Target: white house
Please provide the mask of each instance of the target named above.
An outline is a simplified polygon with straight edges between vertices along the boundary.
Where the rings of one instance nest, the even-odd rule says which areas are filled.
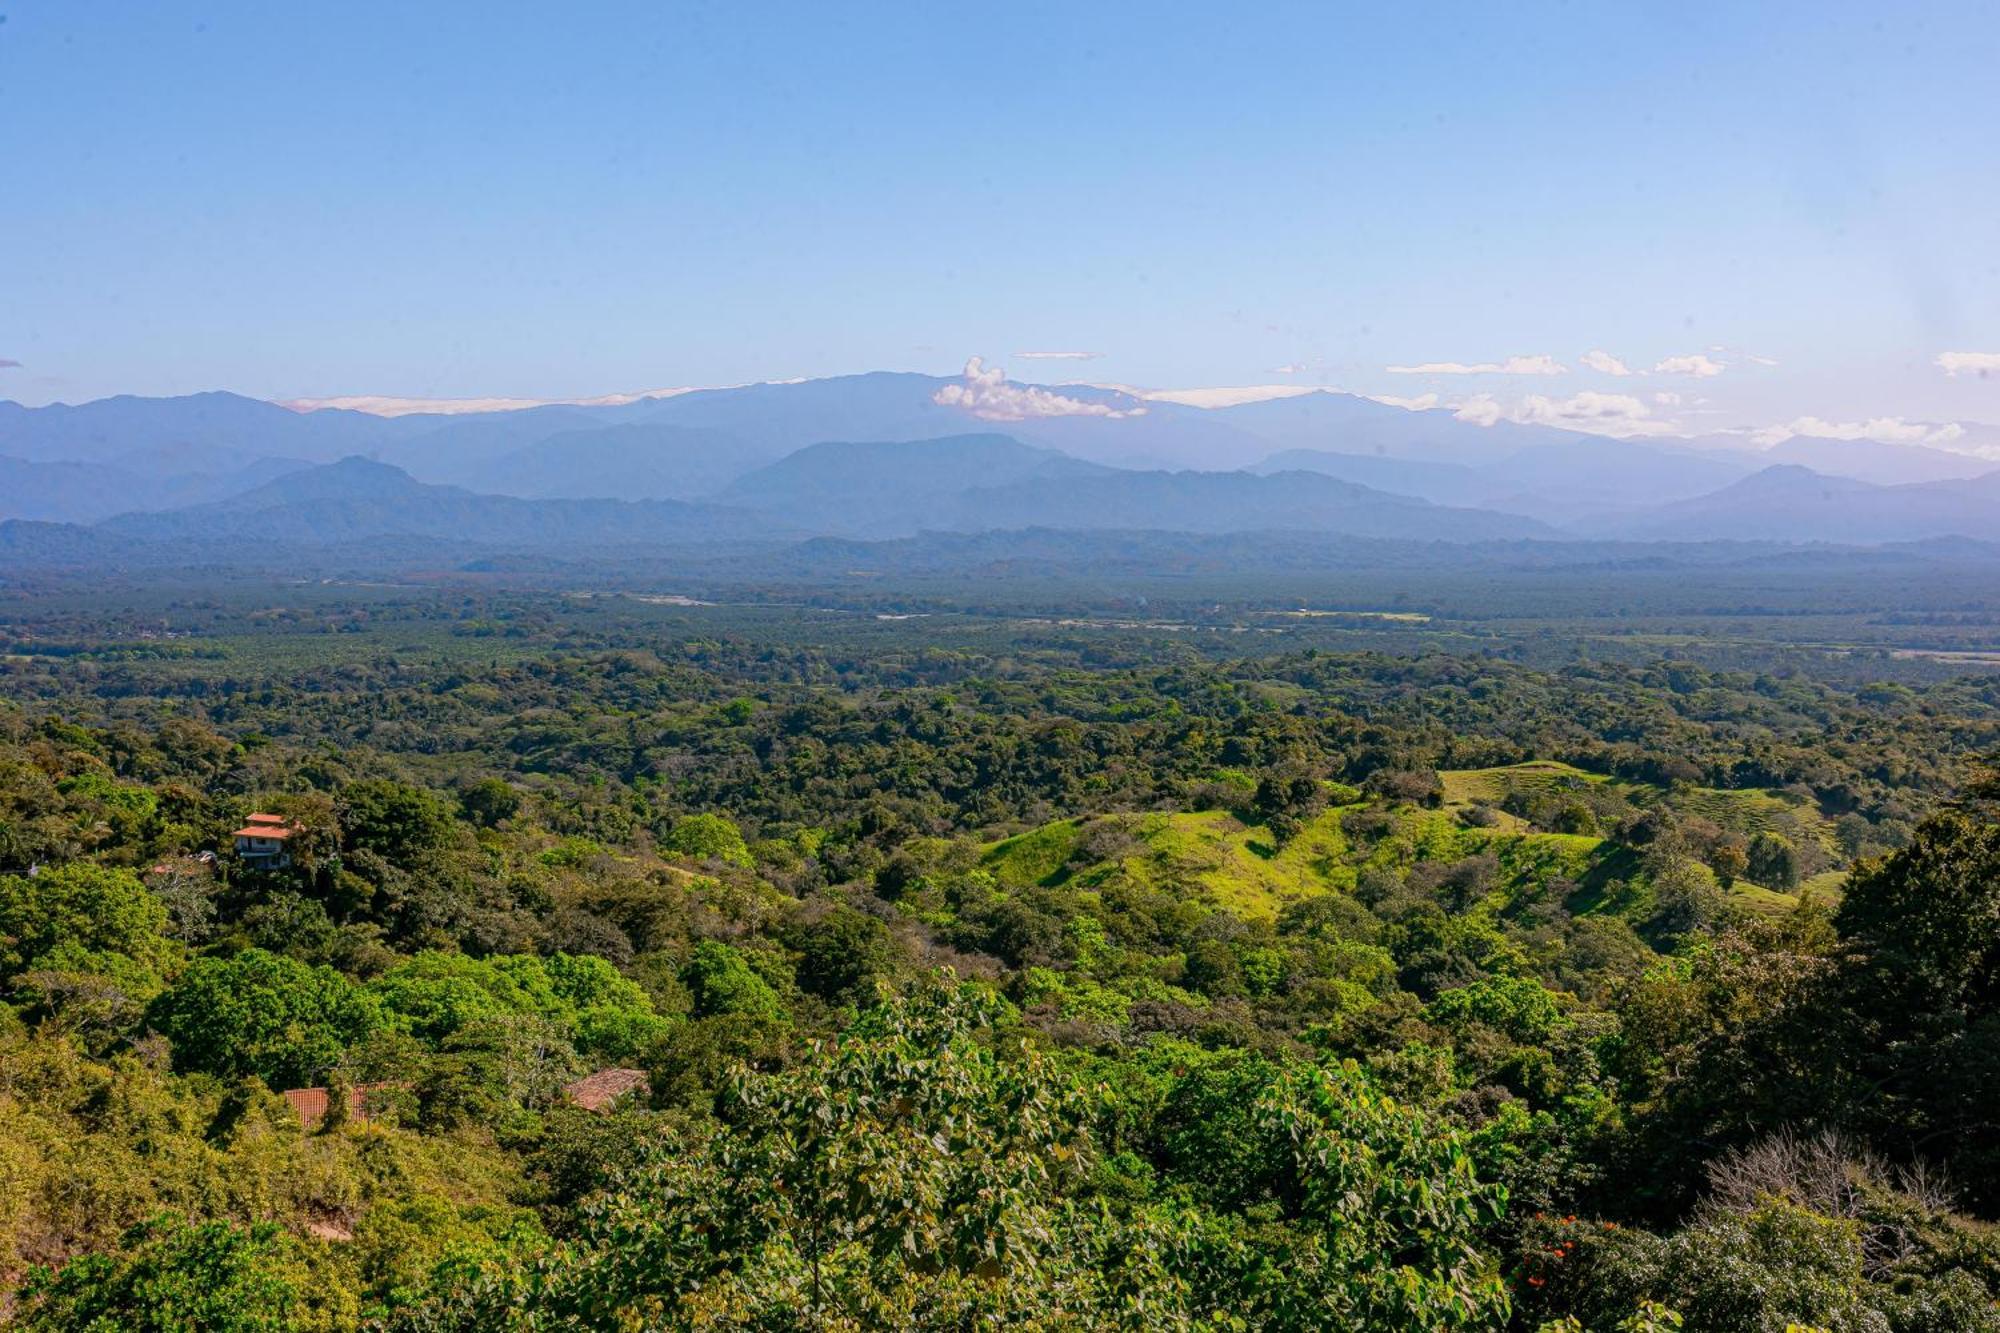
[[[265,813],[252,813],[245,826],[233,834],[236,855],[249,867],[264,869],[280,868],[290,863],[288,841],[301,831],[282,816]]]

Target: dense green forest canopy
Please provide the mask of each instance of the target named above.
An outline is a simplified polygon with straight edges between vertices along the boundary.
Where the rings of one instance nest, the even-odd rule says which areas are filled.
[[[2000,678],[1762,646],[1712,657],[1516,650],[1381,621],[1299,633],[739,611],[558,596],[318,593],[292,603],[175,605],[161,617],[77,601],[14,625],[0,676],[0,1316],[25,1328],[887,1328],[2000,1330],[2000,785]],[[287,856],[267,865],[238,856],[232,835],[254,813],[284,822]]]

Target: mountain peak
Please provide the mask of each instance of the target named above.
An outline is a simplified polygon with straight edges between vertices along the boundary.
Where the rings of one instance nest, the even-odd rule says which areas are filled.
[[[330,463],[310,469],[292,480],[309,485],[322,482],[335,484],[410,487],[418,485],[414,478],[402,468],[364,455],[350,454]]]
[[[1848,477],[1830,475],[1796,463],[1779,463],[1764,468],[1723,489],[1722,493],[1746,496],[1761,495],[1848,494],[1876,489],[1871,484]]]
[[[221,503],[232,509],[259,509],[311,500],[347,500],[380,501],[403,497],[427,490],[447,490],[451,488],[427,488],[401,468],[359,455],[348,455],[334,462],[292,472]]]

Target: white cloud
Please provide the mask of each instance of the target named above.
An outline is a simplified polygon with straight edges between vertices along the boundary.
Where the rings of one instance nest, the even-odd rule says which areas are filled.
[[[1320,390],[1304,385],[1262,385],[1258,386],[1218,387],[1144,391],[1137,394],[1147,400],[1208,409],[1230,407],[1251,403],[1313,394]]]
[[[697,391],[691,386],[585,398],[547,399],[500,397],[451,399],[435,399],[374,395],[366,395],[280,400],[277,405],[302,413],[326,409],[343,409],[384,417],[418,414],[452,415],[512,411],[551,405],[582,406],[620,406],[646,399],[660,399]]]
[[[1523,399],[1523,410],[1527,418],[1547,424],[1581,421],[1639,421],[1649,416],[1649,409],[1638,399],[1630,395],[1583,391],[1567,399],[1555,400],[1539,395],[1531,395]]]
[[[1097,352],[1081,351],[1022,351],[1014,353],[1017,358],[1033,360],[1062,360],[1085,361],[1097,359],[1103,354]]]
[[[1414,397],[1403,397],[1392,395],[1366,395],[1372,401],[1413,411],[1422,411],[1432,409],[1439,404],[1439,395],[1433,391]]]
[[[1767,427],[1753,432],[1751,438],[1761,446],[1773,446],[1795,436],[1851,441],[1866,440],[1889,444],[1935,446],[1949,445],[1965,434],[1963,427],[1956,423],[1929,423],[1908,421],[1900,417],[1880,417],[1860,422],[1836,422],[1814,416],[1802,416],[1786,424]]]
[[[1747,354],[1746,359],[1759,366],[1766,367],[1774,367],[1780,364],[1778,360],[1771,357],[1755,354]]]
[[[1292,375],[1304,373],[1307,367],[1299,363],[1290,363],[1273,368],[1271,374]]]
[[[1670,391],[1658,391],[1652,394],[1652,401],[1656,404],[1662,406],[1679,406],[1683,400],[1681,394]]]
[[[1141,407],[1123,410],[1062,395],[1038,387],[1007,383],[1004,368],[985,369],[982,358],[975,356],[969,359],[964,369],[964,382],[946,385],[933,395],[933,401],[942,406],[957,407],[981,419],[1007,421],[1070,416],[1092,416],[1114,418],[1143,415],[1147,409]]]
[[[1703,353],[1666,357],[1654,366],[1655,373],[1684,375],[1700,378],[1707,378],[1721,374],[1725,367],[1722,363],[1713,360]]]
[[[1983,378],[2000,371],[2000,353],[1956,351],[1940,353],[1935,359],[1935,364],[1947,374],[1954,377],[1962,373],[1971,373]]]
[[[1604,374],[1621,377],[1634,373],[1622,360],[1602,350],[1593,349],[1580,358],[1582,364],[1586,367]]]
[[[1482,426],[1491,426],[1510,417],[1507,411],[1492,395],[1481,394],[1466,400],[1459,405],[1454,413],[1456,419]]]
[[[1649,408],[1638,398],[1628,395],[1584,391],[1563,400],[1543,395],[1526,395],[1510,407],[1488,394],[1475,395],[1458,404],[1455,413],[1457,419],[1483,426],[1494,425],[1502,421],[1548,426],[1622,438],[1632,436],[1674,434],[1671,424],[1651,418]]]
[[[1464,363],[1456,362],[1432,362],[1413,365],[1391,365],[1386,368],[1390,373],[1403,374],[1460,375],[1496,374],[1513,375],[1558,375],[1567,373],[1567,368],[1546,354],[1512,356],[1501,362]]]

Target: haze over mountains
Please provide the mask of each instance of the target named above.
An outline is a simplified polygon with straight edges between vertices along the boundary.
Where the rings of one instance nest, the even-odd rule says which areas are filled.
[[[2000,534],[2000,461],[1916,446],[1795,436],[1766,452],[1733,441],[1621,440],[1505,421],[1490,425],[1326,391],[1206,408],[1099,386],[1035,386],[884,373],[693,392],[623,403],[387,417],[337,408],[303,412],[226,393],[29,408],[0,404],[0,561],[185,559],[239,542],[306,548],[401,540],[494,550],[573,552],[610,547],[901,539],[920,534],[1048,530],[1201,534],[1280,533],[1419,542],[1551,541],[1888,543]]]

